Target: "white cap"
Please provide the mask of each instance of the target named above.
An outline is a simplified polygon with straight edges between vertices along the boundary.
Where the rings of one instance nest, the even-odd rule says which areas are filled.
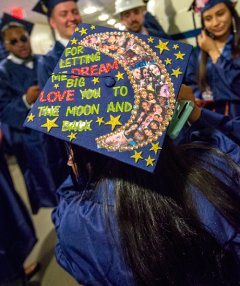
[[[115,3],[115,15],[119,14],[125,11],[126,11],[139,7],[145,6],[145,3],[144,5],[143,0],[116,0]]]

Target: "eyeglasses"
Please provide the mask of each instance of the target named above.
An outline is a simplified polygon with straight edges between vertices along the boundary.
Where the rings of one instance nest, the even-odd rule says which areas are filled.
[[[26,43],[28,41],[28,37],[24,35],[23,35],[18,39],[15,38],[15,39],[8,40],[10,41],[5,41],[6,44],[10,44],[10,45],[14,46],[19,43]]]

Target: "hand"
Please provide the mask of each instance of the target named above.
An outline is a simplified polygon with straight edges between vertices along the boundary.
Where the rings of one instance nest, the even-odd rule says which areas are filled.
[[[204,51],[209,54],[209,55],[212,59],[213,63],[216,63],[217,60],[220,55],[220,53],[217,47],[216,42],[212,38],[208,36],[205,30],[202,30],[202,31],[199,36],[198,34],[197,40],[199,47]]]
[[[28,104],[30,105],[34,103],[37,99],[40,93],[40,89],[38,85],[32,85],[34,86],[30,86],[27,91],[26,94],[26,99]]]
[[[196,104],[196,100],[194,95],[192,91],[192,88],[186,85],[182,84],[180,90],[178,97],[178,100],[189,100],[193,102],[194,103],[194,107],[193,110],[190,115],[188,120],[189,120],[190,123],[193,123],[199,119],[201,115],[201,110]]]

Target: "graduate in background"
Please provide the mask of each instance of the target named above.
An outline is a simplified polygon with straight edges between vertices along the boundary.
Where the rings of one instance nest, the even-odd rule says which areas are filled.
[[[192,86],[195,97],[202,100],[214,100],[214,108],[216,112],[224,114],[228,113],[229,117],[234,117],[240,115],[240,19],[231,0],[214,0],[202,1],[198,0],[193,2],[193,8],[195,12],[201,12],[202,30],[201,34],[197,37],[198,47],[192,54],[186,75],[186,83]]]
[[[82,22],[81,16],[79,12],[77,4],[76,5],[77,0],[42,0],[37,3],[32,10],[39,13],[43,14],[48,17],[49,24],[54,31],[56,41],[53,48],[45,55],[41,57],[39,61],[38,72],[38,79],[40,88],[42,89],[50,76],[70,38],[78,24]]]
[[[55,140],[47,136],[43,136],[37,132],[28,129],[23,127],[23,123],[32,105],[39,95],[40,91],[37,78],[37,72],[38,56],[32,55],[28,29],[32,30],[32,24],[27,23],[27,28],[15,18],[5,14],[2,29],[2,35],[5,47],[9,52],[9,56],[0,63],[0,120],[9,126],[12,148],[25,180],[27,190],[33,213],[36,213],[40,207],[52,207],[56,205],[56,196],[55,192],[57,188],[62,182],[62,178],[58,178],[60,173],[64,178],[67,174],[64,158],[59,158],[59,150]],[[30,115],[29,120],[33,120]]]
[[[31,219],[25,206],[21,199],[15,190],[3,153],[2,147],[2,143],[1,126],[0,129],[0,234],[0,285],[26,286],[26,277],[23,266],[25,260],[33,248],[37,240]]]

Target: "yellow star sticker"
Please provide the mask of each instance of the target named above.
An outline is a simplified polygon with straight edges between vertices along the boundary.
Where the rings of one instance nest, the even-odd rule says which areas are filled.
[[[93,25],[91,26],[91,30],[95,30],[97,28],[95,27],[97,26]]]
[[[154,41],[155,40],[151,37],[149,37],[148,40],[149,43],[153,43]]]
[[[115,76],[119,82],[120,79],[124,79],[124,73],[120,73],[120,71],[117,72],[119,73]]]
[[[77,44],[78,40],[75,38],[74,37],[71,41],[71,44]]]
[[[159,44],[156,46],[154,47],[159,48],[160,52],[160,54],[162,54],[164,50],[169,51],[169,49],[167,45],[168,45],[169,41],[167,42],[163,42],[160,40],[159,39]]]
[[[32,113],[28,115],[27,118],[27,122],[33,121],[35,117],[35,115],[33,115]]]
[[[96,124],[97,122],[99,126],[103,124],[104,124],[104,120],[103,117],[98,117],[96,121]]]
[[[165,61],[166,65],[171,64],[172,64],[172,59],[167,58]]]
[[[80,31],[81,36],[84,36],[82,35],[87,34],[87,29],[82,28]]]
[[[173,48],[175,49],[175,50],[179,48],[179,45],[178,44],[174,44]]]
[[[97,83],[99,83],[99,78],[95,77],[94,77],[92,81],[94,84],[95,85]]]
[[[78,32],[79,30],[79,28],[77,26],[75,29],[75,32]]]
[[[183,60],[185,55],[183,52],[182,54],[179,50],[179,52],[174,54],[176,57],[176,59],[180,59]]]
[[[146,166],[151,166],[149,165],[153,166],[153,164],[155,160],[155,159],[150,157],[149,155],[147,159],[145,159],[146,163]]]
[[[178,76],[182,74],[182,71],[181,73],[180,68],[176,69],[172,69],[172,71],[173,71],[171,75],[176,76],[178,79]]]
[[[55,118],[52,120],[51,121],[48,117],[47,120],[47,122],[46,123],[41,125],[41,127],[46,127],[48,131],[48,132],[54,127],[60,127],[55,123],[58,118],[57,116],[56,118]]]
[[[135,159],[135,163],[136,163],[141,159],[142,159],[144,158],[140,155],[142,155],[142,151],[139,152],[135,151],[134,150],[134,155],[131,156],[131,158]]]
[[[112,125],[112,131],[114,130],[117,125],[122,125],[121,121],[120,123],[119,120],[121,116],[121,115],[114,117],[111,115],[110,116],[110,120],[104,124],[108,125]]]
[[[159,142],[155,143],[152,143],[152,149],[151,147],[150,151],[154,151],[155,154],[157,154],[160,149],[161,151],[161,147],[159,146]]]
[[[55,85],[54,83],[54,88],[59,88],[59,84],[57,82]]]
[[[76,139],[77,133],[69,133],[71,134],[67,136],[69,139],[71,141],[75,139]]]

